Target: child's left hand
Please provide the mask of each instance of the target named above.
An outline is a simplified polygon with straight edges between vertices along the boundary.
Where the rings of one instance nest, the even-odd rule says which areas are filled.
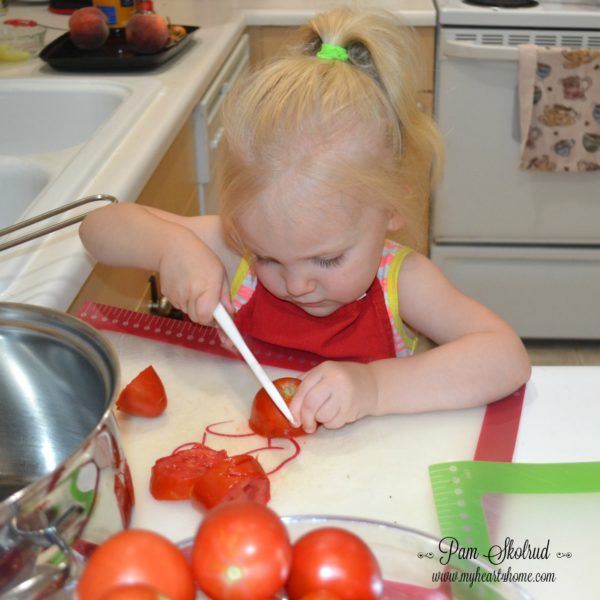
[[[290,404],[290,408],[296,420],[300,422],[307,433],[313,432],[319,423],[330,429],[335,429],[369,415],[374,414],[377,402],[377,386],[375,377],[368,364],[326,361],[304,375],[301,383]]]

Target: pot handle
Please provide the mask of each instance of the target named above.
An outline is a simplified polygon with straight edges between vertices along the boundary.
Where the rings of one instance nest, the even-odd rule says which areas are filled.
[[[77,518],[86,510],[80,505],[72,505],[61,515],[45,528],[31,531],[20,530],[13,519],[10,525],[10,537],[17,542],[24,541],[43,548],[57,546],[63,554],[64,560],[55,565],[46,564],[37,566],[34,574],[2,594],[2,600],[27,600],[33,597],[44,597],[51,592],[55,591],[62,587],[69,577],[76,576],[77,571],[82,568],[83,563],[60,535],[60,528],[63,523],[73,518]]]
[[[116,197],[106,194],[95,194],[97,195],[88,196],[20,222],[0,230],[0,238],[13,232],[18,231],[51,218],[59,214],[65,213],[71,210],[92,202],[105,201],[111,203],[119,202]],[[82,221],[89,211],[88,211],[73,217],[59,222],[12,239],[6,242],[0,244],[0,251],[5,250],[64,228],[68,226]]]

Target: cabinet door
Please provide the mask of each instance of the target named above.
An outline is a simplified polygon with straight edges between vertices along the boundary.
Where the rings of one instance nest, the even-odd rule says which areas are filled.
[[[191,216],[199,214],[196,180],[193,130],[191,120],[184,125],[136,201],[141,204],[163,209],[180,214]],[[76,314],[83,303],[88,300],[122,307],[134,310],[147,311],[150,299],[149,277],[152,273],[140,269],[126,268],[116,268],[97,264],[84,284],[69,309],[69,313]]]

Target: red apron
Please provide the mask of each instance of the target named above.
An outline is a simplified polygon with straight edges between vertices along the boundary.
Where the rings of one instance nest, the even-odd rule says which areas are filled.
[[[309,352],[326,359],[367,362],[396,356],[392,331],[382,289],[379,281],[376,277],[364,297],[340,308],[330,315],[325,317],[312,316],[293,304],[279,299],[273,295],[258,281],[254,292],[248,302],[239,309],[234,318],[237,325],[243,335],[280,347]]]

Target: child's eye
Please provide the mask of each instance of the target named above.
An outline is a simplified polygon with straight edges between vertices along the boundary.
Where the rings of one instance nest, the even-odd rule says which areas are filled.
[[[333,258],[316,258],[315,261],[318,266],[325,268],[329,268],[337,266],[341,263],[343,259],[343,254]]]
[[[275,262],[272,258],[255,255],[254,260],[258,263],[262,265],[266,265],[271,264]]]

